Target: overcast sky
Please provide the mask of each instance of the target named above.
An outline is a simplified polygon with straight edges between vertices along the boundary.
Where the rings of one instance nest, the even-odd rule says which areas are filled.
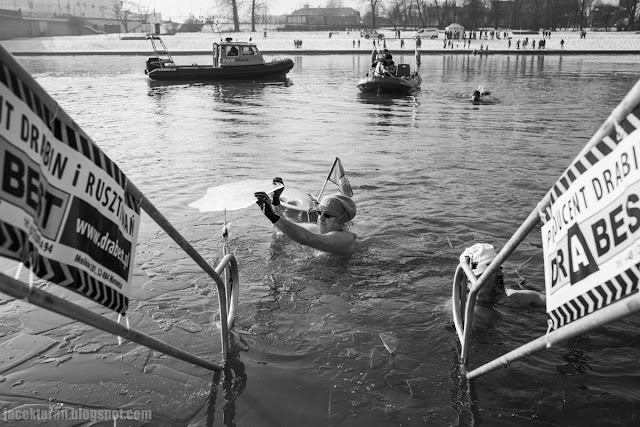
[[[183,16],[188,16],[191,12],[196,16],[208,16],[214,13],[216,9],[211,5],[215,2],[211,0],[150,0],[151,8],[162,14],[164,18]],[[327,4],[327,0],[268,0],[269,4],[270,13],[274,15],[287,14],[295,10],[303,7],[306,2],[311,7],[323,7]],[[343,7],[351,7],[362,12],[363,1],[355,0],[342,0]]]

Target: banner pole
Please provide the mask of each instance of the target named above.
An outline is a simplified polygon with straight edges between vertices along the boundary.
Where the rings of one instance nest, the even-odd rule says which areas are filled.
[[[613,304],[602,308],[596,312],[574,321],[548,334],[526,344],[472,371],[467,373],[467,378],[471,379],[496,369],[552,345],[586,333],[592,330],[640,311],[640,293],[636,291],[636,293],[628,297],[624,300],[626,304]]]
[[[222,366],[216,364],[200,358],[171,345],[111,320],[59,297],[48,293],[4,274],[0,273],[0,291],[18,299],[23,300],[42,308],[107,332],[184,361],[214,371],[222,371]]]
[[[339,160],[336,156],[336,159],[326,179],[322,188],[317,198],[317,201],[320,202],[321,198],[322,195],[324,191],[328,181],[332,174],[338,160]]]

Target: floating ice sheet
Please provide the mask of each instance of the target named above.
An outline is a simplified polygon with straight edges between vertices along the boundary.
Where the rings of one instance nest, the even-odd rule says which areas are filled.
[[[257,201],[253,193],[261,191],[269,193],[284,187],[282,184],[275,184],[270,180],[245,180],[241,181],[208,188],[206,195],[198,200],[189,204],[189,207],[197,208],[201,212],[205,212],[242,209],[250,206]]]

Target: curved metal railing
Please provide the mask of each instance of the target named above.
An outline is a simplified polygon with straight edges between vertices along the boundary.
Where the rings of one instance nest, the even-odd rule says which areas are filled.
[[[227,329],[232,329],[235,323],[235,319],[239,297],[239,277],[237,260],[233,254],[226,254],[215,269],[217,274],[224,274],[225,291],[226,301],[227,323]]]

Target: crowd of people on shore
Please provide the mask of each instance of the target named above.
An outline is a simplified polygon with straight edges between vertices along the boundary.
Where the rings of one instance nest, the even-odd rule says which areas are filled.
[[[511,34],[505,31],[485,30],[479,30],[477,31],[445,31],[440,33],[444,35],[442,49],[469,49],[473,54],[484,53],[489,53],[490,44],[492,51],[503,50],[505,45],[489,41],[503,40],[506,45],[506,50],[542,50],[547,49],[547,42],[552,38],[552,31],[543,29],[541,38],[537,39],[534,33],[529,36],[525,36],[517,39]],[[376,41],[386,49],[387,43],[398,43],[400,49],[423,49],[423,41],[421,37],[417,36],[413,38],[404,38],[371,40],[375,50],[377,48]],[[350,41],[353,49],[360,49],[364,42],[365,48],[368,41],[355,38]],[[552,48],[565,49],[565,39],[560,39]],[[302,48],[303,42],[300,38],[293,41],[295,49]],[[476,43],[472,48],[472,41],[477,41],[482,42],[478,48]],[[585,30],[580,33],[580,38],[586,38]],[[398,30],[395,35],[400,33]],[[409,40],[408,44],[405,40]]]

